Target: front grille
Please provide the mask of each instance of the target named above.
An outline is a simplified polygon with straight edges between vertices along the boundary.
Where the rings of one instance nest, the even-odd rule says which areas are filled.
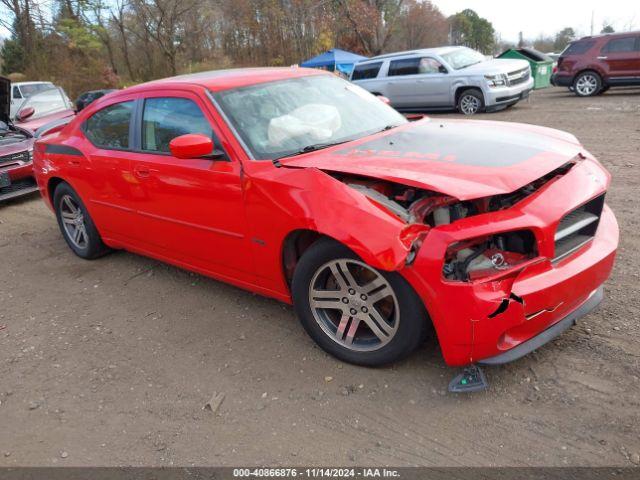
[[[22,162],[29,162],[29,154],[27,150],[25,151],[7,155],[0,156],[0,165],[4,164]]]
[[[553,261],[556,262],[562,260],[576,251],[591,240],[596,233],[604,203],[604,195],[597,197],[569,213],[563,217],[558,226],[554,237],[555,245],[555,255]]]
[[[513,85],[517,85],[525,82],[529,80],[530,76],[530,70],[527,66],[527,68],[516,71],[511,72],[507,74],[509,80],[509,84],[513,86]]]
[[[29,177],[28,178],[22,179],[12,182],[10,186],[0,188],[0,202],[8,199],[20,196],[24,194],[30,193],[38,190],[36,182],[33,178]]]

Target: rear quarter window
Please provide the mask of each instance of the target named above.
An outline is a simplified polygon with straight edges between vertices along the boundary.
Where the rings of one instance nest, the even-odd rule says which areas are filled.
[[[592,48],[595,43],[594,41],[578,41],[572,43],[562,52],[561,56],[578,55],[585,53]]]
[[[351,80],[359,80],[376,78],[382,65],[382,62],[375,63],[371,63],[362,65],[356,65],[352,74]]]

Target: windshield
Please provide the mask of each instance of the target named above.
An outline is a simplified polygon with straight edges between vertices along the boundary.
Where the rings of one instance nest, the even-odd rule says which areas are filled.
[[[363,89],[332,75],[311,76],[249,86],[215,93],[214,98],[256,159],[273,159],[298,153],[307,147],[318,145],[328,145],[357,139],[393,126],[408,122],[403,116]]]
[[[71,106],[67,98],[62,89],[54,87],[39,93],[35,94],[24,100],[20,106],[18,111],[32,106],[36,112],[28,119],[33,120],[44,116],[71,108]]]
[[[440,55],[455,71],[485,61],[484,55],[476,51],[466,47],[465,47]]]
[[[23,84],[19,85],[20,91],[23,97],[28,97],[43,91],[48,90],[54,88],[52,83],[47,82],[45,83]]]

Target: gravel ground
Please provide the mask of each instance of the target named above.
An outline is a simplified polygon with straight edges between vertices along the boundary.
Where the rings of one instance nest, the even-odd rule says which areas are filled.
[[[455,371],[445,366],[436,345],[428,344],[406,361],[387,368],[369,369],[340,363],[317,348],[299,326],[289,306],[122,251],[89,263],[73,256],[60,236],[54,218],[36,195],[0,207],[0,466],[31,465],[394,465],[454,466],[469,465],[626,465],[640,464],[640,300],[639,296],[640,248],[638,201],[640,174],[640,89],[614,90],[593,99],[578,99],[563,89],[547,89],[509,110],[476,118],[534,123],[573,132],[604,164],[615,177],[607,200],[618,216],[622,232],[618,261],[612,277],[606,284],[606,302],[557,340],[514,364],[486,369],[491,390],[461,397],[444,392]],[[225,395],[217,414],[202,408],[215,392]]]

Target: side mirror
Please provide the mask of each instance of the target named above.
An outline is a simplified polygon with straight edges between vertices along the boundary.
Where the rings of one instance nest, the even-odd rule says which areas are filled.
[[[423,114],[419,114],[411,113],[410,114],[406,114],[404,115],[407,120],[411,122],[417,121],[421,120],[427,116]]]
[[[447,74],[449,73],[447,69],[447,68],[442,65],[440,65],[438,69],[439,73]]]
[[[21,109],[16,116],[16,120],[20,122],[22,122],[34,115],[35,111],[36,110],[32,107],[28,107]]]
[[[378,95],[377,98],[381,101],[387,105],[389,105],[391,104],[390,99],[384,96],[380,95]]]
[[[169,145],[171,153],[174,157],[184,159],[199,158],[207,156],[220,155],[216,150],[214,153],[214,145],[212,139],[202,134],[185,134],[171,140]]]

